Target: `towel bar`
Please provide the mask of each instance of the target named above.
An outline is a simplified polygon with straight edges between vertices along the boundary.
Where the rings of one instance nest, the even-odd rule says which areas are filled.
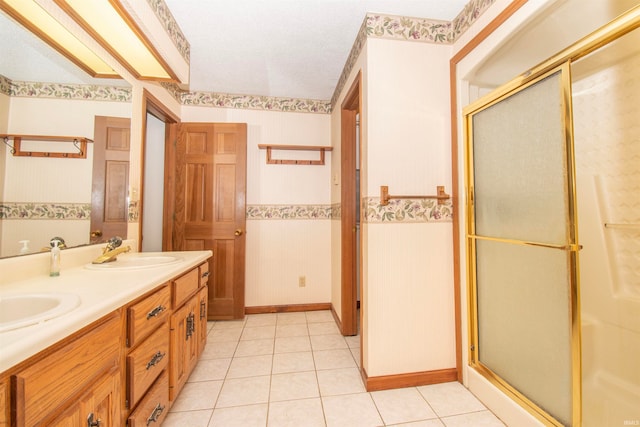
[[[380,186],[380,204],[384,206],[389,204],[389,200],[394,199],[437,199],[437,203],[440,205],[444,204],[446,200],[450,199],[451,196],[446,193],[444,186],[437,186],[437,195],[390,195],[389,193],[388,186]]]

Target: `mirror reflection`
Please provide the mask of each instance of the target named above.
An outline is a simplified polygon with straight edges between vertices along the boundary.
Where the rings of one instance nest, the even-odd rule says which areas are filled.
[[[87,145],[86,156],[81,158],[20,156],[12,155],[13,140],[2,139],[0,146],[0,258],[48,250],[52,237],[62,237],[68,247],[104,241],[114,233],[126,237],[130,201],[135,203],[135,192],[129,188],[129,121],[131,114],[131,86],[122,79],[94,79],[5,14],[0,11],[0,135],[68,137],[69,141],[33,140],[23,137],[20,147],[22,151],[57,153],[77,152],[72,138],[87,138],[93,141]]]

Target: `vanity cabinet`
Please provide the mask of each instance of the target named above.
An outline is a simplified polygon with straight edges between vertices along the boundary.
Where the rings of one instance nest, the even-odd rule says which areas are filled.
[[[0,374],[0,427],[64,426],[115,427],[160,426],[196,364],[206,342],[207,324],[207,287],[208,265],[206,261],[172,280],[160,285],[96,321],[5,371]]]
[[[174,308],[171,317],[171,353],[170,357],[171,365],[169,379],[169,397],[172,403],[183,388],[201,353],[206,342],[206,312],[207,288],[206,284],[208,276],[207,262],[172,281],[174,296],[173,300]]]
[[[17,372],[12,378],[15,392],[14,400],[15,408],[15,426],[91,425],[90,419],[96,425],[99,419],[102,426],[121,426],[121,406],[120,402],[121,384],[120,362],[122,343],[122,321],[121,310],[117,310],[74,335],[72,339],[43,352],[42,356]]]

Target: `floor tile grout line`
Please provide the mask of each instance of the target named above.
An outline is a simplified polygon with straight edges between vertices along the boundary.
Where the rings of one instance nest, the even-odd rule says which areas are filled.
[[[226,377],[228,377],[233,361],[243,357],[238,354],[239,348],[242,341],[241,338],[246,328],[250,328],[255,326],[247,325],[247,319],[245,319],[239,329],[241,329],[239,336],[231,342],[234,342],[233,350],[220,387],[220,391],[217,396],[212,408],[204,409],[212,412],[209,415],[209,425],[213,420],[213,415],[217,409],[217,405],[222,393],[222,389],[226,381],[231,379]],[[305,322],[307,335],[302,336],[308,340],[313,364],[313,371],[315,373],[317,395],[321,405],[322,415],[325,426],[328,424],[324,398],[328,396],[322,396],[320,389],[320,382],[318,376],[319,372],[316,357],[316,353],[322,351],[337,350],[330,348],[326,349],[314,350],[311,338],[310,322],[305,314]],[[418,385],[410,388],[417,391],[421,398],[433,412],[435,418],[416,420],[415,422],[430,420],[437,420],[445,427],[444,420],[458,416],[469,414],[487,412],[495,416],[495,414],[483,405],[483,409],[463,412],[441,416],[436,411],[427,398],[420,391]],[[269,373],[269,387],[267,401],[267,414],[266,425],[268,425],[268,417],[270,413],[272,392],[273,379],[274,371],[274,361],[276,353],[276,333],[274,330],[273,342],[270,350],[271,362]],[[364,393],[366,393],[374,404],[376,411],[384,426],[388,425],[382,416],[381,410],[372,393],[365,390]],[[356,365],[356,369],[360,370],[356,357],[345,337],[341,337],[345,340],[346,348]],[[216,322],[213,322],[207,333],[207,336],[215,330]],[[291,401],[311,399],[311,398],[298,399],[290,398],[283,401]],[[195,410],[180,411],[177,413],[185,413],[199,411]],[[283,354],[290,353],[301,353],[306,351],[296,351],[292,352],[283,352]],[[246,404],[230,406],[234,407],[251,406]],[[312,372],[312,371],[295,371],[289,373]],[[261,375],[252,375],[244,378],[256,377]],[[286,322],[285,324],[300,324],[303,322],[297,323],[290,323]],[[226,359],[219,357],[214,357],[211,359]],[[298,336],[292,336],[288,338],[294,338]],[[255,338],[254,340],[263,339],[261,338]],[[360,394],[358,393],[346,393],[349,394]],[[330,369],[340,369],[338,368],[327,368]],[[324,322],[314,322],[317,323],[326,323]],[[276,327],[278,323],[276,318]]]

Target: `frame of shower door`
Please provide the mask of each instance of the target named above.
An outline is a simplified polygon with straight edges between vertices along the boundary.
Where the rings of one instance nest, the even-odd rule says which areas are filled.
[[[478,337],[476,260],[475,241],[487,239],[510,243],[548,247],[567,251],[570,271],[570,298],[572,370],[571,374],[572,390],[572,424],[580,427],[582,420],[581,336],[578,255],[579,251],[575,193],[575,169],[571,101],[571,63],[605,46],[615,40],[640,27],[640,6],[636,6],[614,20],[528,71],[464,108],[463,113],[464,120],[463,127],[465,142],[465,174],[467,213],[466,224],[467,268],[469,331],[469,365],[476,370],[495,386],[499,388],[535,417],[547,425],[560,426],[563,425],[496,374],[478,360]],[[566,133],[569,198],[569,244],[560,246],[543,243],[484,237],[475,235],[475,219],[473,205],[474,201],[472,169],[473,160],[470,154],[472,129],[471,116],[526,88],[560,69],[562,73],[561,78],[563,100],[565,107],[564,122]]]

